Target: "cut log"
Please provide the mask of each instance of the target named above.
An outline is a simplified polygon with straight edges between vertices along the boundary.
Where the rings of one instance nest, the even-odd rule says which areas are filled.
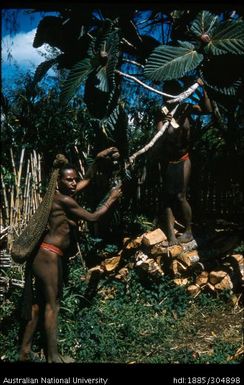
[[[143,236],[139,236],[141,237],[137,237],[133,239],[129,238],[124,238],[123,243],[123,247],[125,250],[136,249],[140,247],[141,245]]]
[[[89,269],[85,277],[85,280],[88,282],[92,279],[96,279],[94,278],[97,277],[103,274],[104,273],[104,269],[99,265],[98,265],[94,267],[90,269]],[[84,277],[82,276],[81,275],[81,280],[84,280]]]
[[[196,277],[195,283],[200,286],[205,285],[207,284],[209,276],[209,273],[207,271],[203,271],[201,274]]]
[[[155,257],[156,256],[165,254],[168,255],[168,247],[166,247],[159,243],[159,244],[154,245],[151,249],[150,252],[151,256]]]
[[[197,285],[189,285],[187,288],[187,292],[191,295],[195,297],[201,292],[201,287]]]
[[[113,256],[115,257],[105,259],[101,264],[101,266],[106,272],[110,272],[114,271],[117,267],[120,261],[121,257],[122,256]]]
[[[198,249],[198,244],[196,240],[194,238],[192,241],[185,243],[181,243],[181,247],[182,246],[184,251],[189,251],[193,250]]]
[[[213,286],[210,282],[206,282],[208,283],[204,286],[204,289],[211,292],[215,292],[215,289],[214,284]]]
[[[168,252],[172,259],[173,258],[178,257],[183,251],[183,247],[180,245],[174,245],[169,247],[168,248]]]
[[[215,284],[215,289],[218,291],[228,290],[232,290],[233,288],[233,284],[229,275],[227,273],[225,276],[219,283]]]
[[[176,258],[178,259],[183,262],[185,262],[183,263],[189,267],[190,266],[191,266],[197,262],[199,262],[200,258],[197,251],[195,250],[191,251],[185,252],[181,254]]]
[[[115,275],[115,278],[122,281],[126,280],[127,277],[129,272],[128,268],[124,267],[122,268],[117,272],[119,273]]]
[[[176,278],[178,277],[180,278],[182,274],[184,274],[186,272],[187,268],[185,265],[176,259],[175,258],[172,262],[171,267],[171,271],[172,269],[173,274]]]
[[[135,257],[136,262],[136,266],[139,266],[142,262],[147,260],[149,258],[148,255],[147,255],[140,250],[136,252]]]
[[[240,264],[244,264],[244,258],[242,254],[232,254],[231,257],[235,258],[236,261]]]
[[[188,279],[186,278],[175,278],[173,281],[176,285],[181,286],[186,286],[184,285],[188,284]]]
[[[136,266],[145,271],[149,274],[156,277],[160,277],[164,275],[164,273],[160,267],[154,260],[149,258],[145,261],[140,261],[142,262],[138,265]]]
[[[227,274],[225,271],[211,271],[209,274],[209,281],[212,285],[216,285],[218,283],[222,281]]]
[[[156,229],[156,230],[146,233],[143,235],[142,242],[145,246],[152,246],[156,244],[164,241],[168,239],[167,238],[163,231],[159,228]]]

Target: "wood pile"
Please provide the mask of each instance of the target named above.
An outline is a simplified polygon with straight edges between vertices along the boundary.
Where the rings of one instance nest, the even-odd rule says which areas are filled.
[[[231,242],[229,235],[224,241],[223,234],[221,234],[221,249],[216,249],[217,241],[215,238],[213,253],[209,252],[212,243],[199,246],[195,239],[187,243],[171,246],[167,246],[166,236],[161,229],[157,229],[135,238],[125,238],[123,244],[123,248],[117,255],[105,259],[101,264],[90,269],[87,274],[86,279],[88,282],[94,275],[112,275],[115,279],[126,281],[130,269],[136,269],[151,277],[153,279],[157,279],[168,274],[176,285],[185,286],[188,293],[195,297],[202,292],[218,293],[227,290],[231,292],[240,292],[244,281],[244,259],[242,254],[232,254],[231,251],[223,256],[223,249],[229,250]]]

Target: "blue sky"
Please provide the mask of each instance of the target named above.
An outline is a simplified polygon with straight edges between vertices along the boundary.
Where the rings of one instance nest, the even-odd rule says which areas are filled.
[[[17,15],[16,21],[17,21],[15,30],[11,31],[14,25],[10,25],[3,16],[1,17],[2,25],[2,64],[1,68],[2,74],[2,86],[4,93],[8,89],[14,87],[15,80],[21,76],[23,76],[27,73],[34,73],[37,65],[45,60],[41,54],[45,52],[45,45],[44,45],[38,49],[32,47],[33,40],[35,35],[36,29],[41,18],[43,18],[43,13],[27,13],[28,9],[19,9],[16,15]],[[9,16],[17,10],[11,9],[5,9],[3,10],[6,16]],[[54,15],[54,13],[49,12],[48,15]]]

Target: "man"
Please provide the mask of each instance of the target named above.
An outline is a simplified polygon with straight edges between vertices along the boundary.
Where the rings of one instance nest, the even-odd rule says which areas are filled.
[[[166,116],[161,111],[157,120],[157,129],[160,130],[166,121],[172,122],[168,126],[166,131],[162,139],[162,153],[164,166],[162,207],[163,213],[163,219],[165,230],[168,240],[168,245],[171,246],[176,244],[190,242],[193,238],[191,226],[192,216],[192,211],[189,203],[187,200],[187,191],[191,170],[191,163],[189,155],[190,134],[191,126],[191,114],[207,114],[212,112],[211,103],[205,90],[204,89],[203,98],[200,104],[195,105],[183,103],[179,106],[174,117],[177,124],[173,124],[172,120],[172,116],[169,112]],[[175,217],[180,217],[183,222],[185,229],[183,234],[178,238],[176,238],[174,228]],[[198,78],[198,83],[203,86],[202,80]]]
[[[58,180],[58,187],[55,194],[49,217],[47,230],[44,234],[38,249],[30,265],[30,272],[35,276],[36,282],[36,298],[35,302],[32,306],[32,311],[31,318],[27,323],[24,333],[20,356],[21,361],[27,360],[31,349],[32,338],[36,328],[40,311],[44,306],[44,324],[47,341],[47,362],[52,363],[65,362],[58,353],[57,342],[57,319],[63,280],[63,273],[69,252],[69,250],[72,246],[72,234],[76,229],[78,220],[84,220],[94,222],[99,220],[122,194],[119,187],[113,189],[105,203],[99,209],[92,213],[80,207],[74,198],[77,188],[80,189],[87,183],[77,183],[77,171],[70,165],[66,165],[60,169]]]

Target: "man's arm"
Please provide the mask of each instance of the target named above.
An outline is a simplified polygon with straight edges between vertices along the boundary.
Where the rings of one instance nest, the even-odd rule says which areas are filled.
[[[79,206],[77,202],[72,198],[66,195],[62,201],[62,202],[64,206],[64,209],[68,216],[70,216],[69,215],[78,220],[82,219],[91,222],[95,222],[99,220],[101,216],[103,216],[109,209],[118,198],[122,196],[121,188],[117,187],[112,190],[109,197],[105,203],[98,209],[93,213],[90,212],[86,210]]]
[[[199,85],[203,87],[203,96],[201,100],[200,99],[200,103],[192,106],[193,110],[194,113],[205,114],[209,114],[213,112],[212,104],[204,87],[204,83],[200,77],[197,81]]]
[[[77,183],[76,189],[76,193],[80,191],[86,187],[87,187],[90,182],[91,179],[87,179],[85,178],[83,179]]]
[[[97,168],[97,161],[104,158],[113,160],[119,158],[119,152],[117,148],[115,147],[110,147],[98,153],[96,157],[95,161],[88,169],[85,175],[84,179],[78,182],[76,188],[76,193],[80,191],[89,185],[90,182],[95,175]]]

